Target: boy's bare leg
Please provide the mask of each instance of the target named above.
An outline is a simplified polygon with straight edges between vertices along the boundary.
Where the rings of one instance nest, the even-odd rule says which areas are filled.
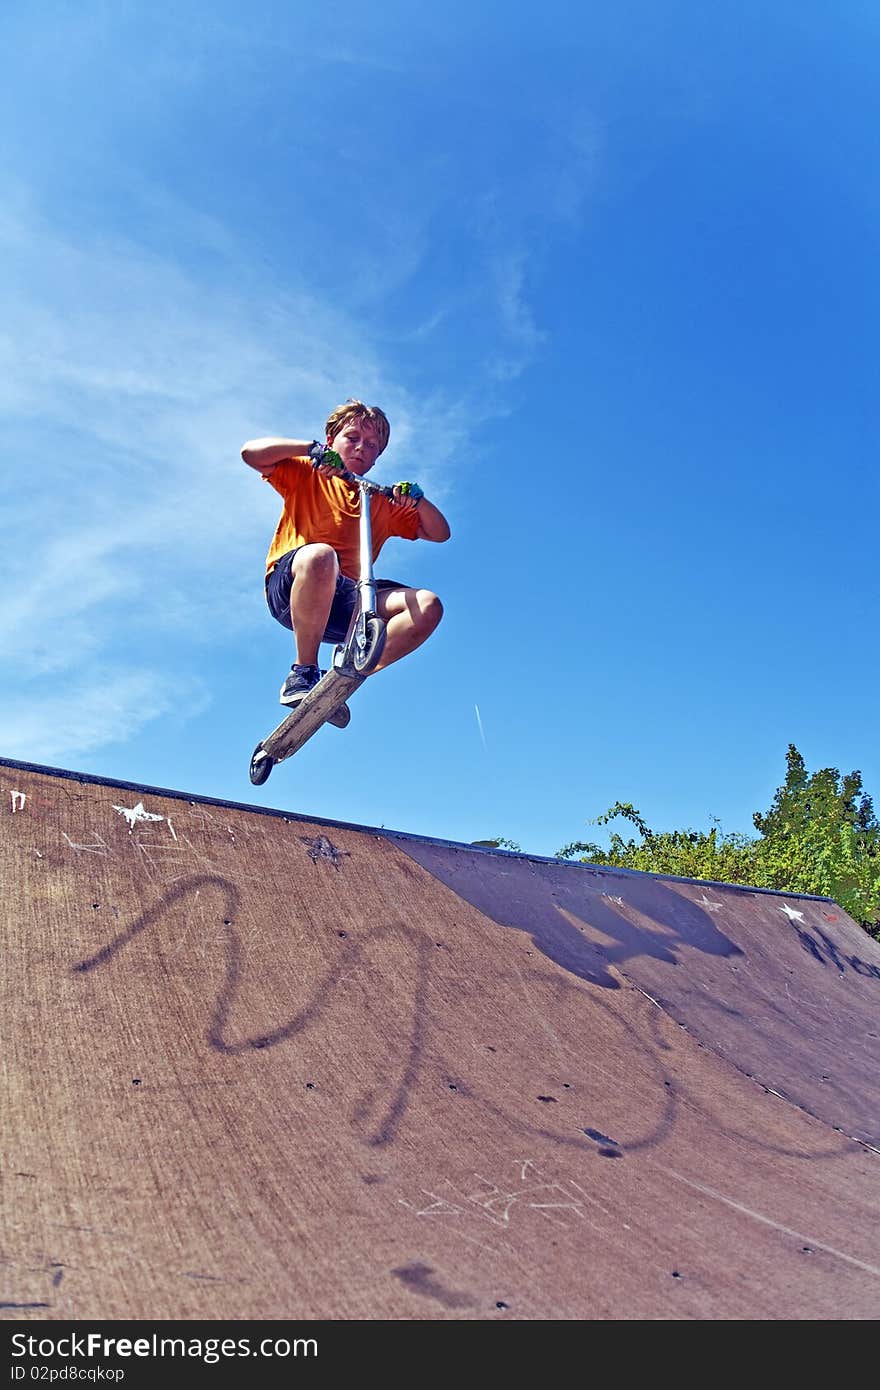
[[[420,589],[405,588],[378,591],[377,600],[378,615],[385,619],[387,626],[386,642],[381,659],[374,671],[383,669],[419,647],[437,627],[443,615],[443,606],[437,595],[430,591]]]
[[[280,698],[282,704],[292,708],[299,704],[319,679],[318,654],[334,599],[339,570],[337,554],[328,544],[312,543],[299,548],[292,562],[292,578],[290,602],[290,612],[296,647],[296,661],[281,689]],[[329,723],[344,729],[351,720],[347,703],[343,702],[327,716]],[[314,668],[314,672],[305,671],[301,668]]]
[[[320,645],[334,599],[338,569],[338,561],[334,549],[324,544],[306,544],[298,550],[292,562],[293,580],[290,601],[290,611],[296,645],[296,663],[303,665],[316,665]]]

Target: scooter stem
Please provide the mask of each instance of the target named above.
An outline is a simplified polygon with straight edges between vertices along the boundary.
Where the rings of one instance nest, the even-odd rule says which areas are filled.
[[[358,583],[360,615],[376,613],[377,599],[373,570],[371,514],[369,491],[363,480],[358,478],[358,484],[360,507],[359,515],[360,575]]]

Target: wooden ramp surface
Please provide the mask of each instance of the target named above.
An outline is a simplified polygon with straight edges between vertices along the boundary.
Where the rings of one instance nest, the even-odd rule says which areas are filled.
[[[832,902],[511,856],[5,763],[0,764],[0,871],[3,964],[1,1316],[11,1319],[872,1319],[880,1315],[880,1225],[877,1210],[880,1134],[880,948]]]

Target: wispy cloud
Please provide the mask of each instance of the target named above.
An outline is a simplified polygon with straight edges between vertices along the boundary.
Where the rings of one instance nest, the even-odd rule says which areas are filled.
[[[596,184],[601,163],[602,139],[598,126],[584,110],[571,106],[544,111],[543,156],[523,165],[514,180],[499,174],[482,192],[474,208],[474,235],[483,249],[483,275],[488,313],[497,326],[485,363],[489,376],[502,383],[515,381],[537,357],[548,339],[533,307],[540,297],[540,284],[547,257],[561,238],[579,231]]]
[[[4,756],[52,763],[82,756],[105,746],[124,743],[147,724],[184,704],[194,717],[207,706],[207,694],[197,681],[182,679],[177,674],[146,671],[127,674],[110,669],[93,672],[59,692],[0,691],[0,722]],[[15,667],[10,674],[14,682],[18,673]]]
[[[490,268],[502,333],[502,349],[491,362],[490,367],[493,376],[502,381],[510,381],[519,376],[534,359],[547,335],[538,328],[527,292],[527,253],[520,249],[509,249],[494,256]]]

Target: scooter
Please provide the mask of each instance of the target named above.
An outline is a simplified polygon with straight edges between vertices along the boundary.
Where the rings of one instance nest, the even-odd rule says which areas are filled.
[[[377,613],[377,594],[373,571],[371,518],[369,499],[373,493],[391,497],[394,489],[379,486],[345,469],[337,469],[335,474],[358,486],[359,492],[359,534],[360,574],[357,583],[358,598],[345,641],[335,647],[329,669],[290,714],[255,748],[250,765],[250,780],[255,785],[263,785],[275,764],[293,755],[314,735],[338,706],[349,698],[377,664],[383,652],[386,638],[386,623]]]

